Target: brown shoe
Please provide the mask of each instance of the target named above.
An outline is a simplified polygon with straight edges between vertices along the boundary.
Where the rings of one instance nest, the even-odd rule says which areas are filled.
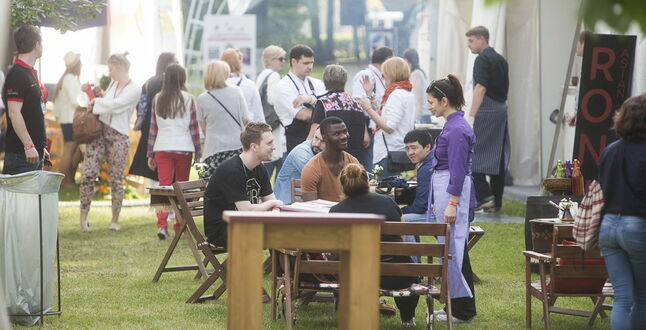
[[[396,315],[396,311],[397,311],[395,307],[390,305],[386,303],[382,300],[380,300],[379,304],[379,308],[380,314],[387,317],[391,317]]]

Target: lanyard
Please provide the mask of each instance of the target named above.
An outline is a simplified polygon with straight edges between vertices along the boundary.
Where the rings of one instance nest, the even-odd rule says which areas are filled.
[[[382,76],[382,74],[383,73],[375,71],[378,70],[372,66],[368,66],[369,69],[376,77],[377,78],[384,89],[386,88],[385,82]]]
[[[118,88],[118,81],[115,85],[115,88],[113,96],[113,99],[116,99],[118,95],[122,93],[126,86],[127,87],[131,82],[131,80],[129,80],[121,89],[120,91]]]

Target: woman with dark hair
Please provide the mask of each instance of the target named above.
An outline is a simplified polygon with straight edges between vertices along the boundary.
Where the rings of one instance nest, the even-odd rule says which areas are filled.
[[[78,143],[74,141],[73,137],[72,124],[75,110],[78,105],[77,99],[82,91],[79,79],[81,68],[80,54],[72,52],[68,52],[64,57],[66,69],[56,85],[54,96],[54,114],[59,122],[63,136],[63,155],[59,167],[59,171],[65,175],[62,185],[68,187],[76,187],[75,176],[81,157],[80,151],[78,147]]]
[[[369,213],[383,215],[386,221],[401,222],[402,213],[400,209],[397,205],[390,197],[369,192],[369,182],[368,175],[364,168],[358,164],[351,163],[345,166],[340,175],[340,180],[344,194],[348,197],[331,208],[329,212],[348,213]],[[418,295],[406,297],[395,297],[394,299],[397,306],[400,311],[400,315],[403,326],[415,326],[414,320],[415,312],[419,297]],[[415,277],[391,276],[382,276],[380,282],[380,287],[389,290],[395,290],[408,288],[419,279]],[[382,262],[413,263],[412,259],[408,256],[381,256]],[[381,235],[381,241],[390,242],[403,242],[402,237],[395,235]]]
[[[196,106],[192,95],[186,91],[186,70],[178,64],[170,64],[165,70],[162,88],[153,101],[147,152],[149,169],[158,169],[159,182],[160,186],[168,186],[178,181],[188,181],[191,162],[194,153],[196,159],[200,159],[201,153],[199,130],[196,112]],[[158,238],[165,239],[169,236],[168,229],[168,212],[157,212]],[[174,230],[177,234],[180,227],[179,221],[175,221]]]
[[[428,85],[428,80],[424,71],[420,68],[418,51],[410,47],[403,52],[402,57],[406,60],[410,67],[411,72],[409,80],[411,81],[413,94],[415,98],[415,119],[421,123],[431,123],[430,114],[426,111],[427,105],[425,90]]]
[[[436,139],[434,153],[433,170],[429,200],[434,217],[429,213],[428,222],[442,222],[451,224],[451,236],[450,253],[452,258],[449,262],[449,281],[451,296],[453,322],[457,323],[470,321],[476,314],[475,297],[470,263],[466,247],[469,233],[469,209],[475,207],[475,195],[471,175],[471,168],[473,152],[476,140],[473,130],[464,117],[464,113],[461,109],[464,105],[464,99],[460,81],[453,74],[445,78],[433,81],[427,88],[428,109],[437,117],[443,117],[446,121],[443,130]],[[443,309],[435,312],[439,320],[446,320],[447,316]]]
[[[614,117],[614,129],[619,139],[606,147],[601,156],[599,171],[599,181],[604,195],[603,216],[599,233],[599,244],[615,292],[611,318],[611,329],[646,329],[646,119],[646,93],[626,100]]]
[[[152,77],[143,85],[139,102],[137,105],[137,121],[135,125],[135,130],[140,130],[141,134],[139,142],[129,170],[129,174],[143,176],[155,181],[159,180],[157,170],[152,170],[148,167],[147,160],[147,148],[150,126],[152,102],[156,94],[162,89],[163,79],[163,74],[166,68],[171,64],[178,64],[175,54],[166,52],[159,55],[156,66],[156,75]]]

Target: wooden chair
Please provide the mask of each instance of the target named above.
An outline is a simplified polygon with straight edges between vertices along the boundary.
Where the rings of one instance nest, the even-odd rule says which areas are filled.
[[[302,200],[301,180],[299,179],[292,179],[290,183],[291,191],[291,202],[292,204],[296,202],[301,202]]]
[[[605,264],[599,262],[602,258],[598,249],[587,251],[582,250],[579,245],[563,244],[564,239],[573,241],[572,225],[555,225],[553,229],[552,249],[550,253],[540,253],[532,251],[523,251],[526,261],[526,327],[531,328],[531,309],[532,297],[536,298],[542,302],[544,329],[551,329],[550,313],[555,313],[587,317],[589,327],[593,324],[597,314],[605,318],[605,310],[611,308],[603,303],[605,298],[615,296],[612,287],[608,282],[603,285],[608,276]],[[589,297],[594,305],[592,311],[588,311],[557,307],[555,303],[558,297]],[[596,280],[602,283],[598,288],[588,290],[584,287],[573,290],[572,280],[580,283],[584,280]],[[540,277],[538,281],[532,281],[531,260],[537,260],[539,264],[539,271]],[[546,266],[549,266],[549,279],[546,273]],[[589,264],[596,261],[598,264]],[[564,284],[564,280],[569,282]]]
[[[203,264],[206,266],[210,263],[214,268],[208,277],[188,299],[185,303],[194,303],[203,301],[209,299],[216,299],[220,297],[226,289],[226,260],[220,261],[216,256],[227,253],[226,247],[217,247],[207,242],[202,234],[195,224],[194,217],[203,216],[204,211],[203,204],[204,191],[206,186],[204,180],[195,180],[197,181],[177,182],[173,184],[179,205],[180,211],[191,236],[195,239],[197,247],[204,256]],[[222,282],[212,295],[202,296],[219,278]]]
[[[471,252],[471,250],[478,242],[484,235],[485,233],[484,229],[478,226],[470,226],[469,237],[468,235],[467,246],[467,251]],[[475,272],[472,272],[473,282],[476,283],[481,283],[481,279],[477,276]]]
[[[448,282],[448,263],[440,263],[440,259],[445,260],[451,259],[448,253],[450,242],[450,226],[442,223],[411,223],[387,222],[381,225],[381,234],[394,235],[441,236],[445,237],[445,243],[429,243],[381,242],[381,255],[406,256],[427,256],[427,263],[403,263],[381,262],[381,276],[417,276],[426,277],[422,284],[414,284],[409,288],[398,290],[380,290],[380,296],[400,297],[413,295],[426,296],[427,310],[427,327],[431,328],[433,320],[433,308],[434,298],[447,305],[448,328],[452,330],[452,320],[451,303]],[[325,260],[303,260],[298,256],[293,269],[294,275],[290,274],[291,270],[286,267],[284,276],[280,277],[283,308],[283,314],[286,320],[288,329],[292,329],[293,315],[293,300],[304,292],[313,291],[326,291],[336,293],[338,289],[338,283],[334,282],[318,283],[309,283],[301,280],[303,274],[338,274],[339,261]],[[276,317],[275,306],[275,301],[272,301],[272,316]],[[299,255],[306,252],[298,251]]]

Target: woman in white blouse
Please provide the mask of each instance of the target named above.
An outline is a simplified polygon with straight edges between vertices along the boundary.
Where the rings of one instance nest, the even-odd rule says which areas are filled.
[[[243,68],[243,54],[237,49],[233,48],[224,49],[220,59],[228,64],[231,72],[226,82],[230,85],[239,87],[242,91],[247,105],[248,117],[250,122],[265,122],[260,95],[255,83],[244,75],[242,68]]]
[[[87,108],[99,116],[99,120],[104,124],[102,133],[87,146],[84,162],[83,175],[80,190],[80,201],[81,206],[80,219],[82,231],[89,232],[89,226],[87,218],[95,188],[94,184],[97,177],[102,159],[106,156],[109,167],[109,179],[111,190],[112,212],[112,220],[109,229],[115,231],[120,229],[118,221],[124,194],[123,178],[129,150],[129,140],[130,118],[141,93],[141,88],[130,79],[128,72],[130,64],[125,54],[113,54],[108,60],[109,73],[112,80],[110,85],[102,97],[94,99]]]
[[[77,99],[81,92],[81,85],[79,79],[81,68],[80,54],[69,52],[63,57],[66,67],[65,71],[57,83],[54,95],[54,113],[61,127],[64,142],[63,149],[63,153],[59,168],[59,171],[66,175],[62,183],[65,187],[75,187],[75,175],[81,157],[78,145],[73,139],[72,123],[75,109],[78,104]]]
[[[376,110],[374,108],[375,102],[373,90],[374,81],[367,77],[362,78],[362,84],[369,98],[362,98],[361,105],[364,110],[376,124],[377,128],[374,138],[374,164],[383,167],[382,177],[392,176],[400,174],[389,170],[387,155],[388,151],[403,151],[405,148],[403,140],[405,135],[414,128],[415,116],[415,99],[412,91],[412,85],[409,80],[410,74],[410,67],[402,57],[391,57],[382,64],[382,70],[387,87],[381,102],[381,107]]]

